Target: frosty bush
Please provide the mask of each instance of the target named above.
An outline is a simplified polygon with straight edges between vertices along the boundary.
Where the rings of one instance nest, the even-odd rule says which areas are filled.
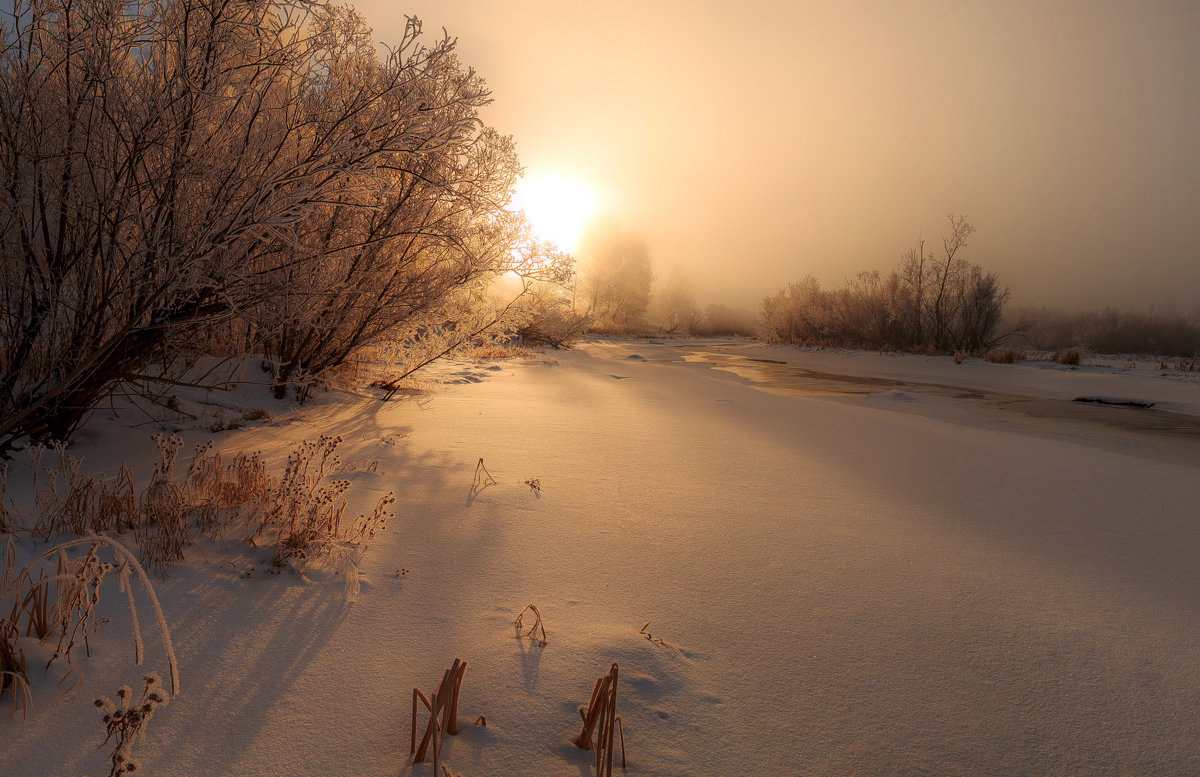
[[[999,326],[1008,291],[1000,286],[997,277],[963,258],[960,253],[974,229],[963,217],[949,215],[950,232],[943,240],[943,251],[940,257],[926,251],[923,240],[903,255],[899,266],[885,276],[876,271],[863,271],[843,289],[824,290],[812,275],[763,300],[761,314],[766,337],[781,342],[858,347],[978,352],[999,341]]]
[[[1048,308],[1026,308],[1016,312],[1014,327],[1019,333],[1021,342],[1037,350],[1059,351],[1077,348],[1085,348],[1099,353],[1120,354],[1144,354],[1161,356],[1188,357],[1200,354],[1200,308],[1190,314],[1144,312],[1111,308],[1096,310],[1072,311]]]
[[[510,141],[481,124],[476,111],[490,99],[481,79],[458,63],[450,37],[423,44],[419,22],[409,18],[402,40],[380,57],[362,19],[351,10],[311,0],[146,0],[17,0],[0,19],[0,390],[0,453],[26,438],[66,440],[96,403],[123,385],[175,379],[201,349],[266,349],[275,359],[280,384],[336,365],[365,343],[443,318],[448,297],[520,262],[512,248],[532,242],[522,219],[503,210],[519,166]],[[214,331],[231,342],[213,342]]]

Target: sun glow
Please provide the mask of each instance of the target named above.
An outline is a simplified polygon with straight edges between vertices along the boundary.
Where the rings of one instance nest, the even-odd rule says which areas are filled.
[[[594,197],[588,189],[577,181],[559,176],[545,176],[523,181],[516,189],[513,199],[513,208],[524,211],[537,238],[556,244],[561,251],[571,252],[575,250],[584,226],[595,207]]]

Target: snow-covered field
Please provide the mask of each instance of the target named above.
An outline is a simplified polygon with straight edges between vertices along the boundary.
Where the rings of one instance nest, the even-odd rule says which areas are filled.
[[[409,766],[409,718],[413,686],[428,692],[456,656],[468,661],[460,708],[461,734],[447,738],[445,760],[457,775],[590,775],[590,755],[571,746],[595,678],[620,663],[619,702],[631,775],[1183,775],[1200,773],[1200,386],[1195,375],[1116,360],[1075,370],[1047,363],[991,364],[975,360],[805,350],[731,341],[599,341],[539,358],[440,364],[433,395],[381,403],[368,392],[331,391],[295,415],[225,433],[184,432],[189,447],[213,436],[225,451],[260,449],[277,461],[299,440],[340,433],[343,460],[378,465],[350,472],[352,508],[367,509],[387,490],[397,492],[396,517],[365,555],[358,598],[347,602],[341,581],[326,575],[265,574],[236,543],[206,546],[157,585],[180,661],[182,693],[154,717],[136,751],[150,775],[431,775],[431,765]],[[103,728],[90,700],[138,680],[121,597],[113,586],[105,614],[114,620],[93,636],[79,694],[65,699],[56,678],[33,672],[35,699],[28,721],[0,712],[0,776],[104,774]],[[147,429],[127,431],[99,416],[73,450],[92,468],[110,467],[123,456],[148,461]],[[514,638],[513,620],[528,602],[539,606],[549,634],[545,646]],[[1080,396],[1157,403],[1151,410],[1069,402]],[[146,669],[165,670],[161,649],[148,631]],[[473,488],[479,458],[498,483]]]

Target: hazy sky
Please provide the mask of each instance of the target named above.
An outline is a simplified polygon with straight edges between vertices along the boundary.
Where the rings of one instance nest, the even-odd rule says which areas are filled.
[[[600,210],[646,235],[660,273],[676,264],[692,275],[698,299],[750,304],[809,271],[831,286],[864,268],[888,269],[921,236],[938,246],[948,210],[964,214],[978,229],[967,254],[1012,287],[1014,303],[1193,308],[1200,302],[1200,2],[995,1],[959,2],[829,2],[750,0],[710,2],[527,0],[362,0],[356,3],[383,41],[398,39],[405,14],[421,17],[429,36],[444,28],[459,38],[460,58],[484,75],[496,98],[484,119],[515,138],[529,176],[556,174],[575,179],[594,190]]]

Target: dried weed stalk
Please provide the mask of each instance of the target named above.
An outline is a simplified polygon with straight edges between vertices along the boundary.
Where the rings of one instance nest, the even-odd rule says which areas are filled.
[[[497,485],[497,482],[487,469],[484,463],[484,460],[481,456],[478,460],[476,469],[474,474],[473,485],[478,488],[483,486],[492,485]]]
[[[535,634],[540,631],[540,637],[536,639],[539,646],[543,646],[547,643],[546,632],[539,609],[534,604],[530,603],[520,612],[514,622],[517,640],[523,637],[533,639]],[[534,619],[533,623],[523,634],[524,624],[524,617],[527,612],[532,612]]]
[[[646,623],[639,632],[641,634],[646,637],[647,640],[659,644],[664,647],[672,650],[676,649],[674,645],[664,640],[664,639],[649,632],[648,629],[650,622],[646,622]]]
[[[114,748],[109,757],[111,765],[110,777],[116,777],[137,771],[141,765],[132,755],[132,747],[134,739],[143,739],[148,722],[158,708],[168,703],[168,697],[160,688],[161,682],[156,672],[144,676],[144,689],[140,700],[134,700],[132,690],[126,685],[117,690],[118,701],[114,704],[108,697],[101,697],[95,700],[94,705],[103,715],[107,735],[102,746],[114,740]]]

